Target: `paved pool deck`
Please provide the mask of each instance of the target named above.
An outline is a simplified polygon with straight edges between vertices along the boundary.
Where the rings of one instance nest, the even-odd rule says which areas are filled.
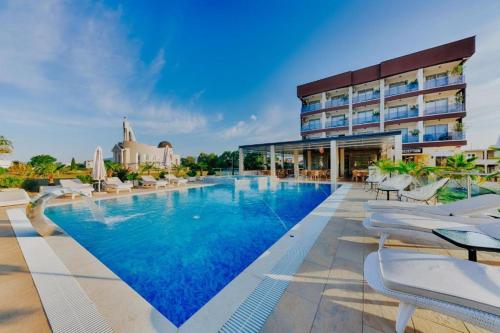
[[[364,280],[363,271],[364,258],[370,253],[378,249],[378,239],[370,235],[361,224],[365,214],[362,208],[364,202],[375,198],[375,192],[365,192],[359,184],[353,184],[351,189],[317,240],[262,329],[264,333],[360,332],[369,333],[394,332],[398,302],[373,291]],[[486,332],[486,331],[464,322],[429,310],[417,309],[407,327],[405,332]],[[467,259],[466,250],[444,248],[405,243],[394,239],[389,239],[386,243],[387,247],[447,255]],[[478,262],[500,266],[500,255],[484,252],[478,252]]]

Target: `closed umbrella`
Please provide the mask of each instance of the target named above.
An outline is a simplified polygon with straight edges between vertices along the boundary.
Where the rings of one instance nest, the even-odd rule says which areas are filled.
[[[93,179],[98,181],[98,190],[100,193],[101,186],[101,182],[102,180],[106,180],[106,171],[104,163],[102,148],[99,146],[97,146],[94,155],[92,173],[92,177]]]

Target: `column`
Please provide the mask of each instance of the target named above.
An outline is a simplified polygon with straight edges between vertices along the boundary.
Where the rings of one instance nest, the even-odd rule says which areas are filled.
[[[348,134],[351,135],[353,134],[353,128],[352,130],[353,124],[353,101],[352,103],[353,97],[353,88],[351,85],[349,88],[349,109],[348,113],[349,121],[349,127]]]
[[[326,128],[326,114],[327,113],[323,112],[321,114],[321,128],[324,129]],[[326,132],[322,132],[321,135],[322,138],[325,138],[326,136]]]
[[[267,154],[265,151],[262,156],[263,157],[263,161],[264,169],[267,170],[267,165],[266,167],[267,161]]]
[[[271,162],[270,171],[270,176],[272,177],[276,177],[276,160],[275,151],[275,147],[276,146],[272,145],[270,147],[270,164]]]
[[[423,68],[421,68],[417,70],[417,74],[418,88],[419,90],[423,90],[424,88],[424,81]]]
[[[402,136],[400,133],[399,135],[395,135],[394,149],[394,153],[393,157],[394,161],[401,161],[402,159]]]
[[[339,175],[341,177],[343,177],[345,173],[345,148],[339,148],[339,162],[340,160]]]
[[[424,97],[421,93],[417,98],[418,106],[418,115],[419,117],[423,117],[425,113],[425,108]],[[423,142],[424,130],[424,122],[421,120],[417,122],[417,128],[419,131],[419,142]]]
[[[320,98],[322,108],[325,108],[326,104],[326,92],[322,92],[321,95],[321,100]]]
[[[384,126],[385,118],[385,80],[381,78],[379,86],[380,92],[380,106],[379,104],[380,112],[380,132],[384,132],[385,128]]]
[[[300,174],[299,165],[299,152],[296,150],[294,150],[293,155],[294,173],[294,178],[297,179],[299,178],[299,172]]]
[[[307,150],[307,170],[312,170],[312,152],[311,150]]]
[[[330,168],[331,182],[336,182],[338,175],[338,156],[337,145],[337,141],[333,140],[331,141],[330,142]]]
[[[239,175],[243,175],[244,171],[244,155],[243,148],[239,148]]]

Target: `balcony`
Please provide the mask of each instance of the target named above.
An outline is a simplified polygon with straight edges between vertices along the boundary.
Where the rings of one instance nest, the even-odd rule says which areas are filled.
[[[465,79],[463,75],[457,75],[453,76],[450,75],[446,76],[433,79],[427,80],[425,81],[424,85],[425,89],[429,89],[446,86],[453,85],[461,84],[465,83]]]
[[[328,128],[332,128],[343,127],[348,126],[348,119],[346,118],[336,119],[334,118],[329,121],[327,121],[326,126]]]
[[[376,123],[380,121],[380,116],[378,115],[373,115],[373,116],[357,118],[353,118],[353,125],[358,125],[365,124]]]
[[[348,105],[349,104],[349,100],[348,97],[343,97],[339,98],[335,98],[330,100],[327,100],[325,104],[325,108],[335,107],[340,106]]]
[[[322,109],[322,105],[321,102],[316,102],[314,103],[302,105],[301,113],[302,112],[310,112]]]
[[[407,134],[402,136],[402,142],[405,143],[417,143],[419,141],[419,137],[420,136],[416,135]]]
[[[425,115],[446,114],[448,113],[463,112],[465,109],[465,105],[462,103],[454,103],[450,104],[434,106],[426,106],[425,113]]]
[[[445,133],[440,133],[424,134],[424,142],[441,141],[461,140],[465,140],[465,133],[463,132],[447,132]]]
[[[353,104],[358,103],[374,100],[376,100],[380,98],[380,92],[378,91],[374,91],[370,93],[364,93],[360,95],[354,96],[353,97]]]
[[[301,130],[302,132],[314,130],[321,129],[321,123],[319,122],[309,122],[302,125]]]
[[[418,83],[414,82],[411,82],[411,83],[403,85],[392,87],[387,88],[385,91],[385,95],[386,97],[399,95],[418,90]]]
[[[403,111],[398,110],[397,112],[389,112],[389,108],[385,110],[385,116],[384,120],[386,121],[393,120],[403,119],[415,117],[418,117],[418,109],[417,107],[413,107]]]

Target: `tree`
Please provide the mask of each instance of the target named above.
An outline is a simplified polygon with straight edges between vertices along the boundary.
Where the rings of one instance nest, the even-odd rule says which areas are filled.
[[[188,156],[184,158],[181,158],[181,166],[186,167],[190,169],[196,169],[197,167],[196,158],[192,156]]]
[[[77,169],[77,165],[74,157],[71,159],[70,170],[72,170],[72,171]]]
[[[115,173],[120,171],[122,169],[122,165],[121,164],[110,160],[107,160],[104,162],[107,173],[107,176],[110,177]]]
[[[12,152],[13,151],[13,147],[12,142],[5,137],[1,135],[0,136],[0,154],[8,154]]]
[[[55,163],[58,160],[54,157],[49,155],[43,154],[42,155],[38,155],[34,156],[31,158],[29,163],[35,168],[42,165],[47,164]]]
[[[60,163],[50,162],[45,161],[47,162],[37,164],[34,166],[34,170],[37,175],[47,177],[48,179],[49,184],[53,184],[55,175],[59,173],[59,171],[63,169],[64,165]]]
[[[149,162],[144,162],[146,163],[142,163],[140,166],[141,173],[146,173],[146,171],[149,176],[150,174],[150,172],[155,168],[153,163]]]
[[[258,170],[263,168],[264,164],[264,162],[262,154],[256,153],[249,153],[245,155],[244,161],[244,165],[245,169],[252,170]]]

